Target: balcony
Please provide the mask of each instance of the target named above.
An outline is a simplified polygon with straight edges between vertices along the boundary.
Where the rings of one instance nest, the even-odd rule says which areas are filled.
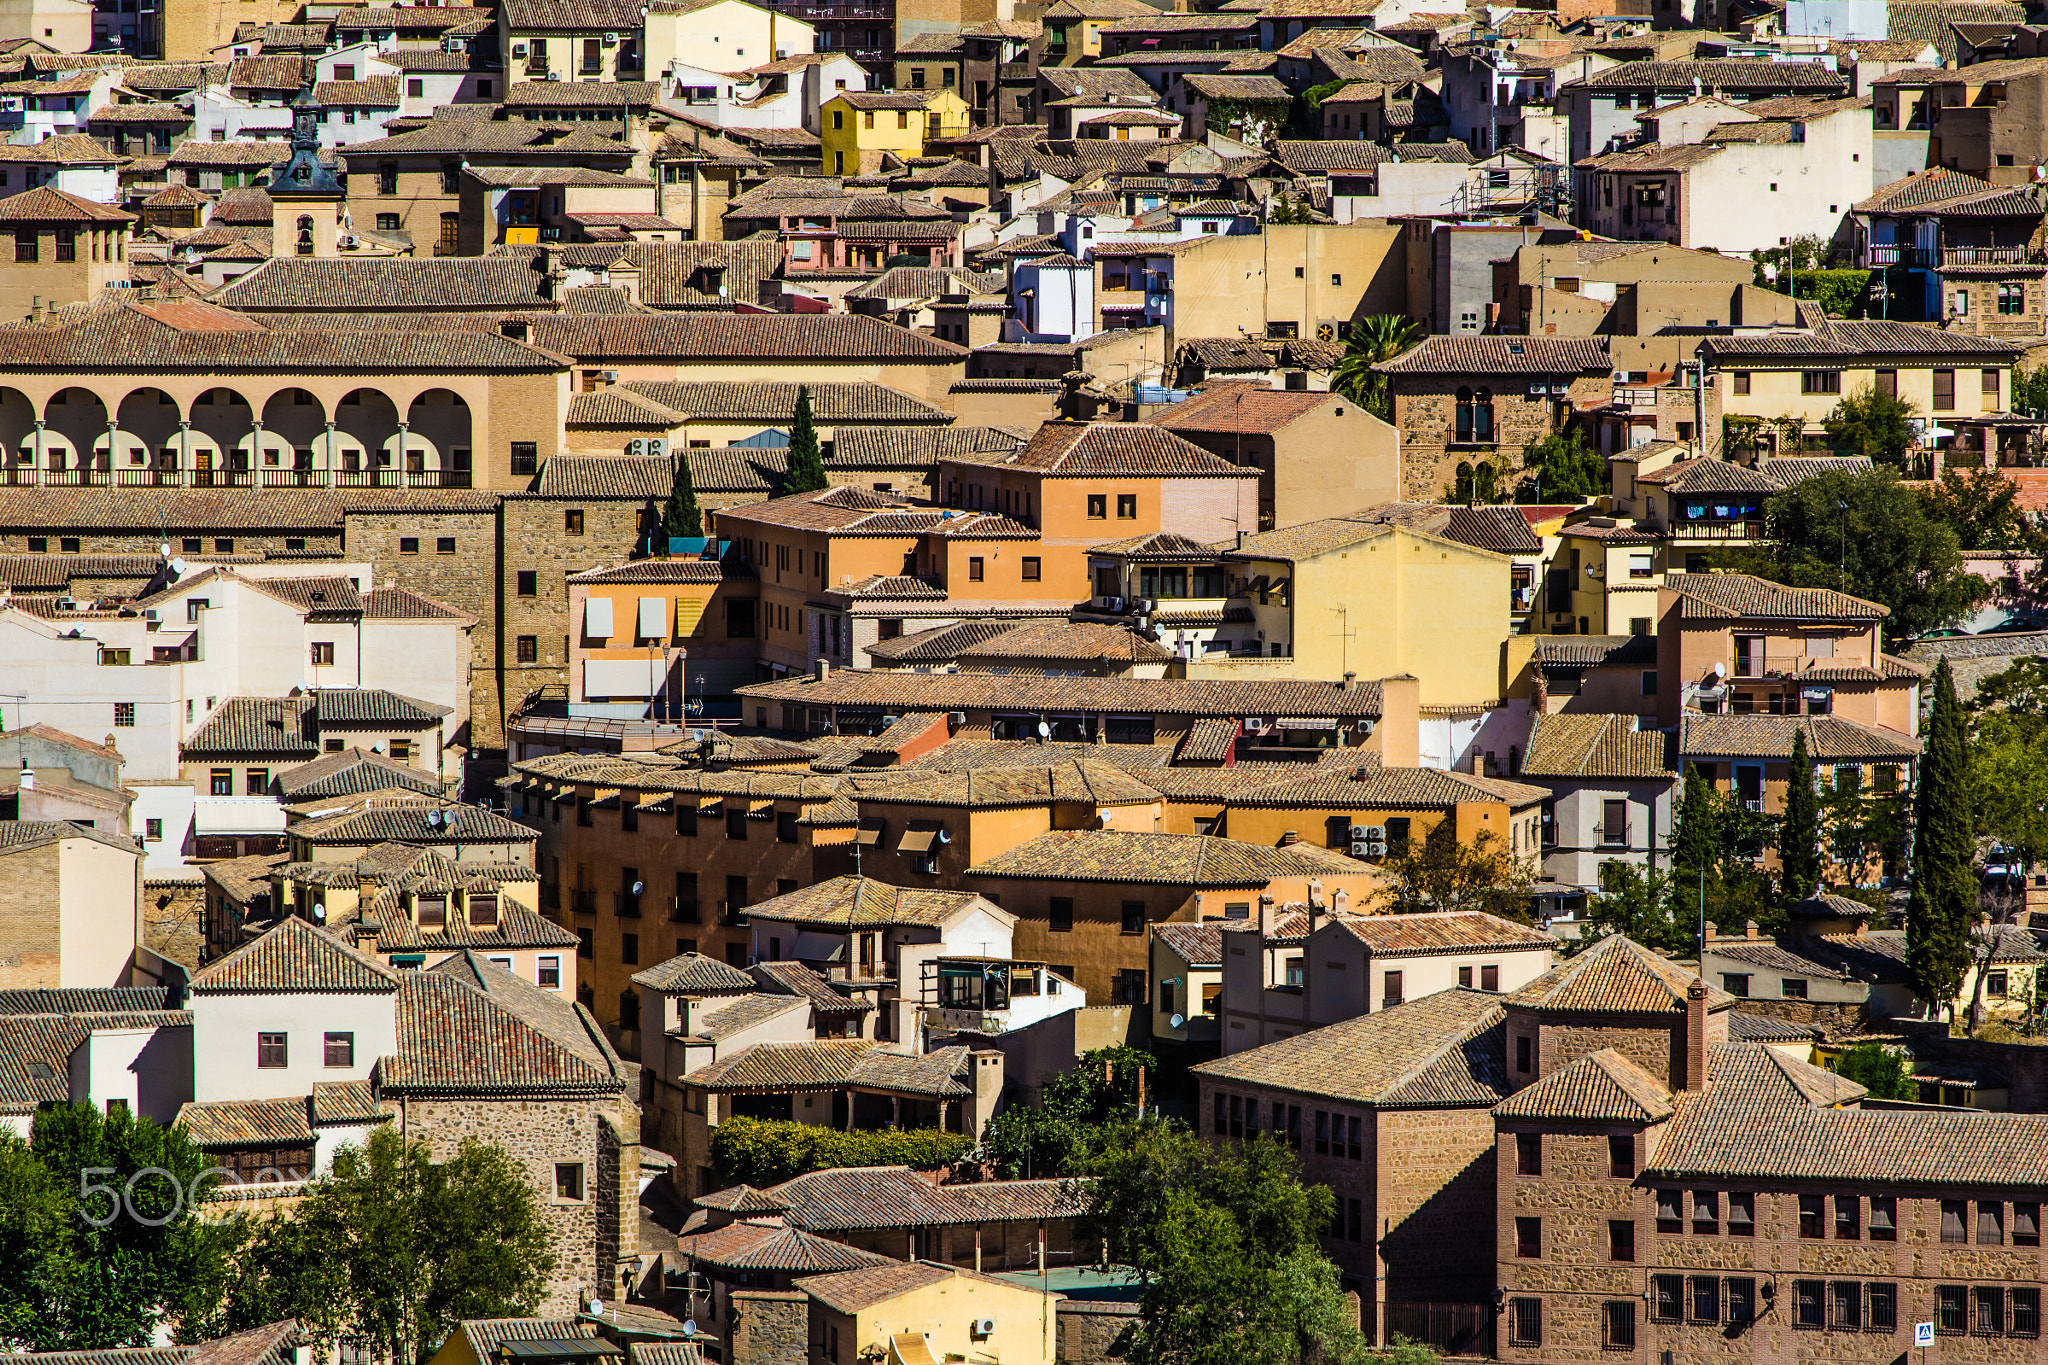
[[[578,914],[595,914],[596,899],[594,890],[580,887],[570,890],[571,911]]]
[[[1764,538],[1766,524],[1761,520],[1723,522],[1675,520],[1672,524],[1670,534],[1673,540],[1718,541],[1754,540]]]
[[[1613,393],[1613,406],[1634,409],[1654,409],[1657,405],[1657,391],[1653,388],[1631,387],[1627,388],[1617,387]]]
[[[620,890],[613,894],[615,917],[637,919],[641,917],[640,895],[630,890]]]
[[[1864,249],[1865,264],[1871,268],[1898,266],[1927,269],[1958,265],[2007,264],[2036,264],[2048,259],[2048,254],[2022,244],[2002,245],[1957,245],[1932,248],[1896,243],[1872,243]]]
[[[701,922],[701,913],[698,901],[694,897],[686,898],[672,895],[669,899],[669,919],[675,923],[697,924]]]

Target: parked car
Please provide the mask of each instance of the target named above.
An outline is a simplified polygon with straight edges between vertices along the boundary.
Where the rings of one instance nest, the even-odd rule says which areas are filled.
[[[1977,634],[2027,633],[2048,630],[2048,623],[2037,619],[2011,616],[1982,630]]]

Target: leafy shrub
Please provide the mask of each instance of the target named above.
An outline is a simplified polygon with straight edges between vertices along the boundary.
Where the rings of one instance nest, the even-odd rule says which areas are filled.
[[[714,1180],[720,1189],[744,1182],[757,1188],[770,1186],[812,1171],[833,1168],[897,1165],[929,1170],[960,1160],[972,1146],[969,1137],[936,1129],[843,1132],[832,1128],[790,1121],[739,1116],[727,1119],[714,1130],[711,1146]]]

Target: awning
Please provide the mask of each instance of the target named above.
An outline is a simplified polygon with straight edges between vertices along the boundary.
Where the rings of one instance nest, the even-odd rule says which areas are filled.
[[[193,831],[196,835],[270,834],[283,832],[286,825],[286,812],[274,799],[267,797],[202,797],[195,799]]]
[[[667,636],[667,619],[666,598],[643,596],[638,599],[637,624],[637,636],[642,639],[661,639]]]
[[[865,846],[877,846],[885,831],[885,823],[880,817],[864,817],[860,820],[856,843]]]
[[[913,820],[898,845],[898,852],[923,854],[929,852],[944,828],[938,822],[923,820]]]
[[[612,603],[609,598],[593,596],[586,599],[583,628],[585,638],[610,638],[613,632],[613,620]]]
[[[1276,723],[1279,729],[1311,730],[1325,730],[1338,728],[1339,722],[1336,718],[1312,717],[1314,718],[1280,717]]]
[[[605,660],[588,658],[584,662],[584,701],[611,697],[646,698],[661,691],[669,671],[657,653],[651,657]]]

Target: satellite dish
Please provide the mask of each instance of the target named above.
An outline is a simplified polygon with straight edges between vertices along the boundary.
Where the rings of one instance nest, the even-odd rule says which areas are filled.
[[[1169,1022],[1169,1026],[1174,1029],[1178,1029],[1184,1026],[1185,1022],[1185,1017],[1177,1013],[1172,1015]]]
[[[1045,720],[1040,720],[1037,725],[1037,734],[1042,739],[1046,739],[1050,737],[1051,732],[1049,724]]]
[[[171,553],[170,547],[167,541],[160,544],[159,549],[160,557],[168,560]]]
[[[170,567],[174,575],[182,576],[185,571],[186,563],[181,557],[170,561]]]
[[[324,905],[317,904],[312,907],[312,914],[315,921],[324,921],[326,917],[326,911]]]
[[[693,1319],[686,1319],[681,1326],[682,1335],[686,1338],[694,1337],[699,1329]]]
[[[589,1311],[593,1314],[601,1314],[604,1309],[603,1301],[598,1299],[591,1299],[589,1306]]]
[[[644,883],[640,881],[635,881],[631,888],[632,894],[637,895],[641,894],[644,888]]]
[[[425,816],[425,821],[429,827],[438,829],[441,825],[443,818],[441,813],[438,809],[428,810]]]

